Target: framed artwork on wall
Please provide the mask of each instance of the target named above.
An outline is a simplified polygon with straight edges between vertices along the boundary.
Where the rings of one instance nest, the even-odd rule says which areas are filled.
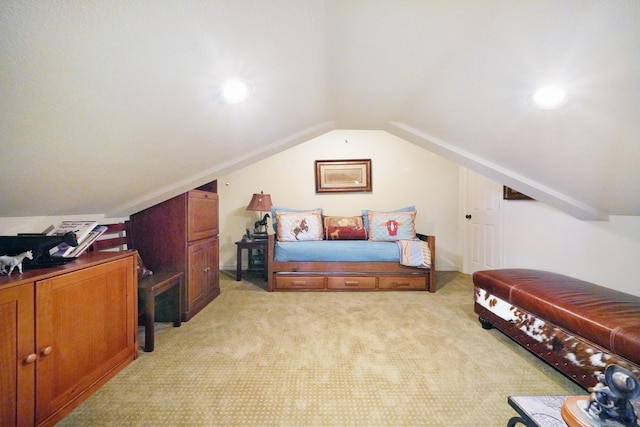
[[[337,192],[372,192],[372,186],[371,159],[355,159],[353,160],[319,160],[315,161],[315,173],[316,193]]]
[[[532,198],[509,187],[505,186],[503,186],[503,199],[506,200],[533,200]]]

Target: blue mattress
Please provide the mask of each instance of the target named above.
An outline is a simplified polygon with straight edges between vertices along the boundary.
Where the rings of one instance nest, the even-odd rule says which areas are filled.
[[[400,262],[400,251],[396,242],[388,242],[361,240],[323,240],[321,241],[279,242],[275,242],[275,260],[280,262],[289,261],[330,261],[359,262]]]

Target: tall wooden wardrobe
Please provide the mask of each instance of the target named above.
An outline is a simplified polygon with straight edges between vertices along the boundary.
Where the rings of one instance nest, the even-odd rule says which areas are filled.
[[[216,181],[180,195],[132,215],[130,219],[130,234],[133,246],[139,253],[145,265],[153,271],[182,271],[185,275],[181,312],[183,321],[189,320],[216,297],[220,294],[219,279],[219,245],[218,210],[219,206]],[[162,321],[170,319],[171,308],[169,301],[165,301],[160,297],[157,306],[156,320]]]

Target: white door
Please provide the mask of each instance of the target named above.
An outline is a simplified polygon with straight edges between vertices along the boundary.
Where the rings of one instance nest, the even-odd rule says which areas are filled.
[[[502,200],[502,185],[472,171],[467,171],[467,211],[465,215],[466,226],[465,255],[465,272],[469,274],[479,270],[501,268],[502,250],[501,214]]]

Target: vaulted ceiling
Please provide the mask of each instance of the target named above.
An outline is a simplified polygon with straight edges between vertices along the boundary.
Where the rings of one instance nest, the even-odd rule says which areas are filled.
[[[605,219],[610,215],[640,215],[640,2],[633,0],[599,1],[567,0],[514,1],[510,0],[186,0],[80,0],[57,2],[34,0],[6,0],[0,3],[0,195],[0,217],[87,214],[126,215],[335,128],[386,130],[583,219]],[[526,100],[534,88],[550,83],[565,85],[572,100],[559,110],[536,110]],[[255,86],[253,96],[242,104],[222,105],[214,96],[221,83],[231,76],[247,79]]]

